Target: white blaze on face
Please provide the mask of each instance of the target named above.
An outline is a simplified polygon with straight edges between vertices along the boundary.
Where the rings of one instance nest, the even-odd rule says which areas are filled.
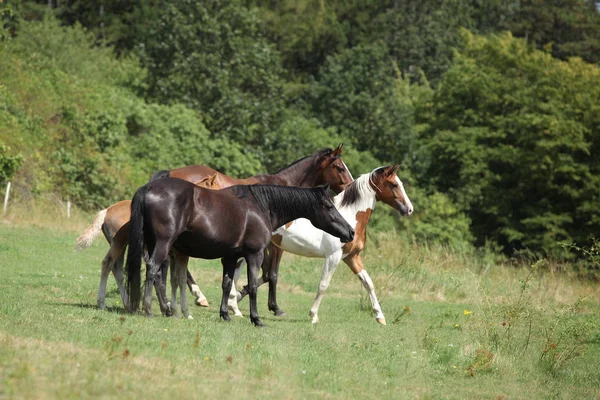
[[[354,179],[350,171],[349,172],[349,168],[346,165],[342,159],[342,163],[346,169],[352,180],[353,182],[354,180]]]
[[[398,177],[399,176],[396,176],[396,180],[401,190],[403,195],[406,202],[405,206],[407,207],[407,211],[408,215],[412,214],[412,213],[414,210],[412,204],[405,191],[403,184]]]

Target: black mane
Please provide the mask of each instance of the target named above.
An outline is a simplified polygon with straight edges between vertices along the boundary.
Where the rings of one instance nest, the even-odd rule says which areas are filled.
[[[323,190],[319,188],[306,189],[295,187],[287,187],[275,185],[249,185],[247,187],[264,211],[279,218],[284,218],[287,216],[301,215],[306,216],[311,215],[315,210],[315,206],[320,203],[323,195]]]
[[[353,204],[357,202],[360,196],[359,197],[359,192],[357,187],[356,180],[355,179],[350,185],[345,188],[344,193],[340,206],[348,206]]]

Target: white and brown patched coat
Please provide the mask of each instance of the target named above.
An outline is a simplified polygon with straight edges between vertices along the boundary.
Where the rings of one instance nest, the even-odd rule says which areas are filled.
[[[413,212],[413,207],[405,191],[402,183],[396,175],[398,165],[378,168],[368,174],[362,175],[345,190],[334,198],[334,203],[340,213],[355,230],[355,236],[352,242],[342,244],[339,239],[316,228],[307,219],[298,219],[274,231],[272,241],[284,250],[301,256],[323,258],[325,262],[317,295],[310,312],[313,323],[318,322],[318,308],[335,270],[340,261],[344,261],[361,281],[369,293],[373,310],[379,323],[385,324],[385,319],[375,293],[373,283],[362,262],[360,255],[365,246],[367,226],[371,215],[378,200],[383,201],[407,216]]]

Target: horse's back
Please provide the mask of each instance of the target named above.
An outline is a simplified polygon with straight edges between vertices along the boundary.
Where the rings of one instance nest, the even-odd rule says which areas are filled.
[[[226,188],[234,185],[243,184],[252,184],[258,182],[254,179],[250,178],[244,179],[235,179],[212,168],[204,165],[191,165],[171,170],[169,176],[175,178],[183,179],[189,182],[196,183],[209,176],[216,174],[215,183],[219,188]]]

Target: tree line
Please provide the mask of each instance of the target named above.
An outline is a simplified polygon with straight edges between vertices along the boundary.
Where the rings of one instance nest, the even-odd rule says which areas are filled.
[[[418,240],[440,241],[455,246],[490,245],[509,254],[526,251],[557,257],[571,256],[558,243],[565,240],[585,244],[600,228],[600,163],[597,158],[600,135],[600,15],[596,2],[583,0],[446,0],[394,1],[250,0],[166,1],[106,0],[91,2],[68,0],[6,0],[0,4],[0,181],[14,175],[34,195],[53,192],[91,210],[130,196],[136,185],[143,183],[154,170],[203,162],[236,177],[273,171],[317,149],[345,143],[344,159],[355,176],[387,163],[403,163],[400,173],[417,211],[411,219],[399,219],[389,210],[378,210],[375,228],[405,230]]]

